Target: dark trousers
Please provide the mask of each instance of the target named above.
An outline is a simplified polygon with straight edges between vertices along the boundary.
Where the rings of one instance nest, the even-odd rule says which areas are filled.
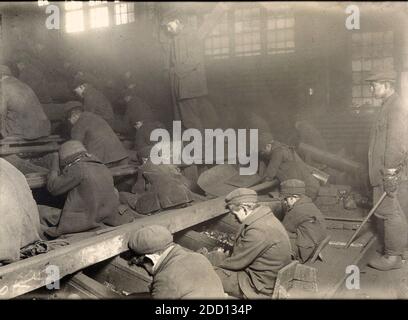
[[[213,129],[218,127],[218,117],[214,107],[210,101],[204,96],[200,97],[178,100],[177,103],[178,105],[182,123],[185,128],[194,128],[204,132],[204,129]]]
[[[408,211],[408,181],[402,181],[399,186],[395,197],[393,198],[387,196],[377,210],[375,216],[383,220],[384,253],[388,255],[401,255],[407,249],[408,243],[408,225],[407,221]],[[373,197],[374,205],[379,199],[384,191],[382,185],[373,188]]]

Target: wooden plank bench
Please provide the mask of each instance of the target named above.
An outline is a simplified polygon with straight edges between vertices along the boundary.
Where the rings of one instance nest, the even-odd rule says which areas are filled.
[[[32,173],[26,175],[26,179],[31,189],[40,188],[45,186],[47,181],[47,173]],[[118,177],[136,174],[138,170],[138,166],[134,165],[124,165],[120,166],[111,168],[110,169],[112,173],[113,177]]]
[[[4,156],[12,154],[21,154],[44,153],[57,151],[59,148],[59,143],[65,141],[60,136],[56,135],[52,135],[50,136],[33,140],[26,140],[21,138],[15,137],[8,137],[0,140],[0,156]]]

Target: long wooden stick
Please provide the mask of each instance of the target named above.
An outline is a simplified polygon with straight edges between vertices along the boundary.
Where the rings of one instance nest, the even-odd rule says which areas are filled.
[[[381,204],[387,195],[385,191],[381,196],[380,198],[374,206],[370,211],[367,216],[361,224],[360,226],[355,232],[347,243],[345,247],[345,248],[349,248],[349,247],[363,227],[369,219],[371,217]]]

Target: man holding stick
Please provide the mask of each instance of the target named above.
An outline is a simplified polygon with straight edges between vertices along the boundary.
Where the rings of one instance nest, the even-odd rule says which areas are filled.
[[[385,191],[386,195],[375,212],[376,217],[383,221],[383,237],[384,251],[369,262],[370,267],[383,271],[402,268],[402,256],[407,249],[408,231],[408,225],[404,210],[408,207],[405,202],[408,195],[408,179],[406,161],[406,156],[408,149],[408,109],[404,107],[400,98],[395,91],[395,84],[396,76],[395,72],[391,71],[376,74],[367,79],[370,83],[370,88],[376,98],[382,100],[382,105],[379,111],[370,135],[370,142],[368,155],[369,173],[370,183],[373,188],[373,202],[378,203]]]

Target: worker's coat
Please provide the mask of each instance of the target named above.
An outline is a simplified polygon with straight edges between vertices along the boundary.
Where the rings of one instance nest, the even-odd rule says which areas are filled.
[[[253,214],[244,220],[243,224],[237,234],[231,256],[225,259],[218,267],[232,271],[238,272],[238,277],[239,287],[247,298],[259,298],[272,295],[277,274],[279,270],[291,262],[291,249],[289,237],[284,227],[274,215],[271,211],[269,207],[259,206]]]
[[[188,252],[178,245],[175,245],[159,265],[153,276],[153,280],[151,288],[151,294],[154,299],[217,299],[225,297],[222,284],[209,261],[203,255],[192,252]]]
[[[135,138],[134,147],[136,151],[140,152],[140,155],[146,158],[148,158],[150,153],[150,150],[157,142],[151,140],[150,136],[153,131],[154,130],[160,128],[165,129],[165,126],[159,121],[145,121],[142,126],[138,129],[137,130]]]
[[[138,171],[138,176],[136,184],[132,187],[132,193],[136,193],[138,197],[135,208],[138,213],[145,214],[186,204],[193,201],[193,197],[192,193],[187,186],[189,182],[177,169],[174,165],[167,165],[165,164],[155,165],[149,159],[145,164],[140,167]]]
[[[290,179],[297,179],[303,181],[306,186],[306,195],[313,199],[317,196],[320,185],[317,179],[313,177],[307,166],[292,148],[289,147],[282,144],[276,144],[268,157],[269,162],[263,176],[267,177],[271,179],[278,178],[280,182]]]
[[[71,129],[71,138],[82,142],[86,148],[88,152],[94,155],[105,164],[119,161],[128,157],[128,153],[117,136],[107,122],[98,115],[88,112],[83,112],[78,120]]]
[[[316,248],[327,235],[326,224],[323,216],[319,209],[314,205],[311,199],[303,195],[286,214],[282,222],[287,231],[294,234],[295,242],[295,248],[293,248],[296,257],[303,263],[307,261],[311,256]]]
[[[56,235],[86,231],[99,226],[103,223],[112,225],[117,213],[119,204],[119,200],[114,190],[113,178],[110,170],[97,159],[91,155],[83,157],[78,161],[73,162],[64,168],[62,173],[57,176],[50,175],[47,182],[47,188],[53,196],[67,194],[67,196],[56,231]]]
[[[86,88],[83,95],[83,106],[84,110],[98,115],[100,116],[111,125],[113,124],[114,115],[113,114],[113,110],[111,104],[108,99],[104,96],[102,92],[96,89],[92,85],[87,84]]]
[[[20,259],[20,248],[32,243],[40,239],[40,222],[38,209],[31,191],[23,174],[7,161],[0,158],[0,215],[1,219],[0,228],[0,263],[9,263]]]
[[[406,158],[408,150],[408,109],[403,104],[398,95],[395,93],[386,99],[378,113],[370,134],[370,141],[368,155],[369,174],[370,182],[373,187],[382,185],[382,177],[381,170],[386,169],[397,168]],[[405,163],[401,172],[401,180],[407,180],[407,166]]]
[[[2,137],[13,136],[19,137],[30,140],[50,135],[51,125],[37,97],[33,91],[29,86],[12,76],[8,76],[8,77],[0,81],[2,97],[0,101],[0,116],[4,118],[3,127],[1,122],[0,125],[0,131]]]

